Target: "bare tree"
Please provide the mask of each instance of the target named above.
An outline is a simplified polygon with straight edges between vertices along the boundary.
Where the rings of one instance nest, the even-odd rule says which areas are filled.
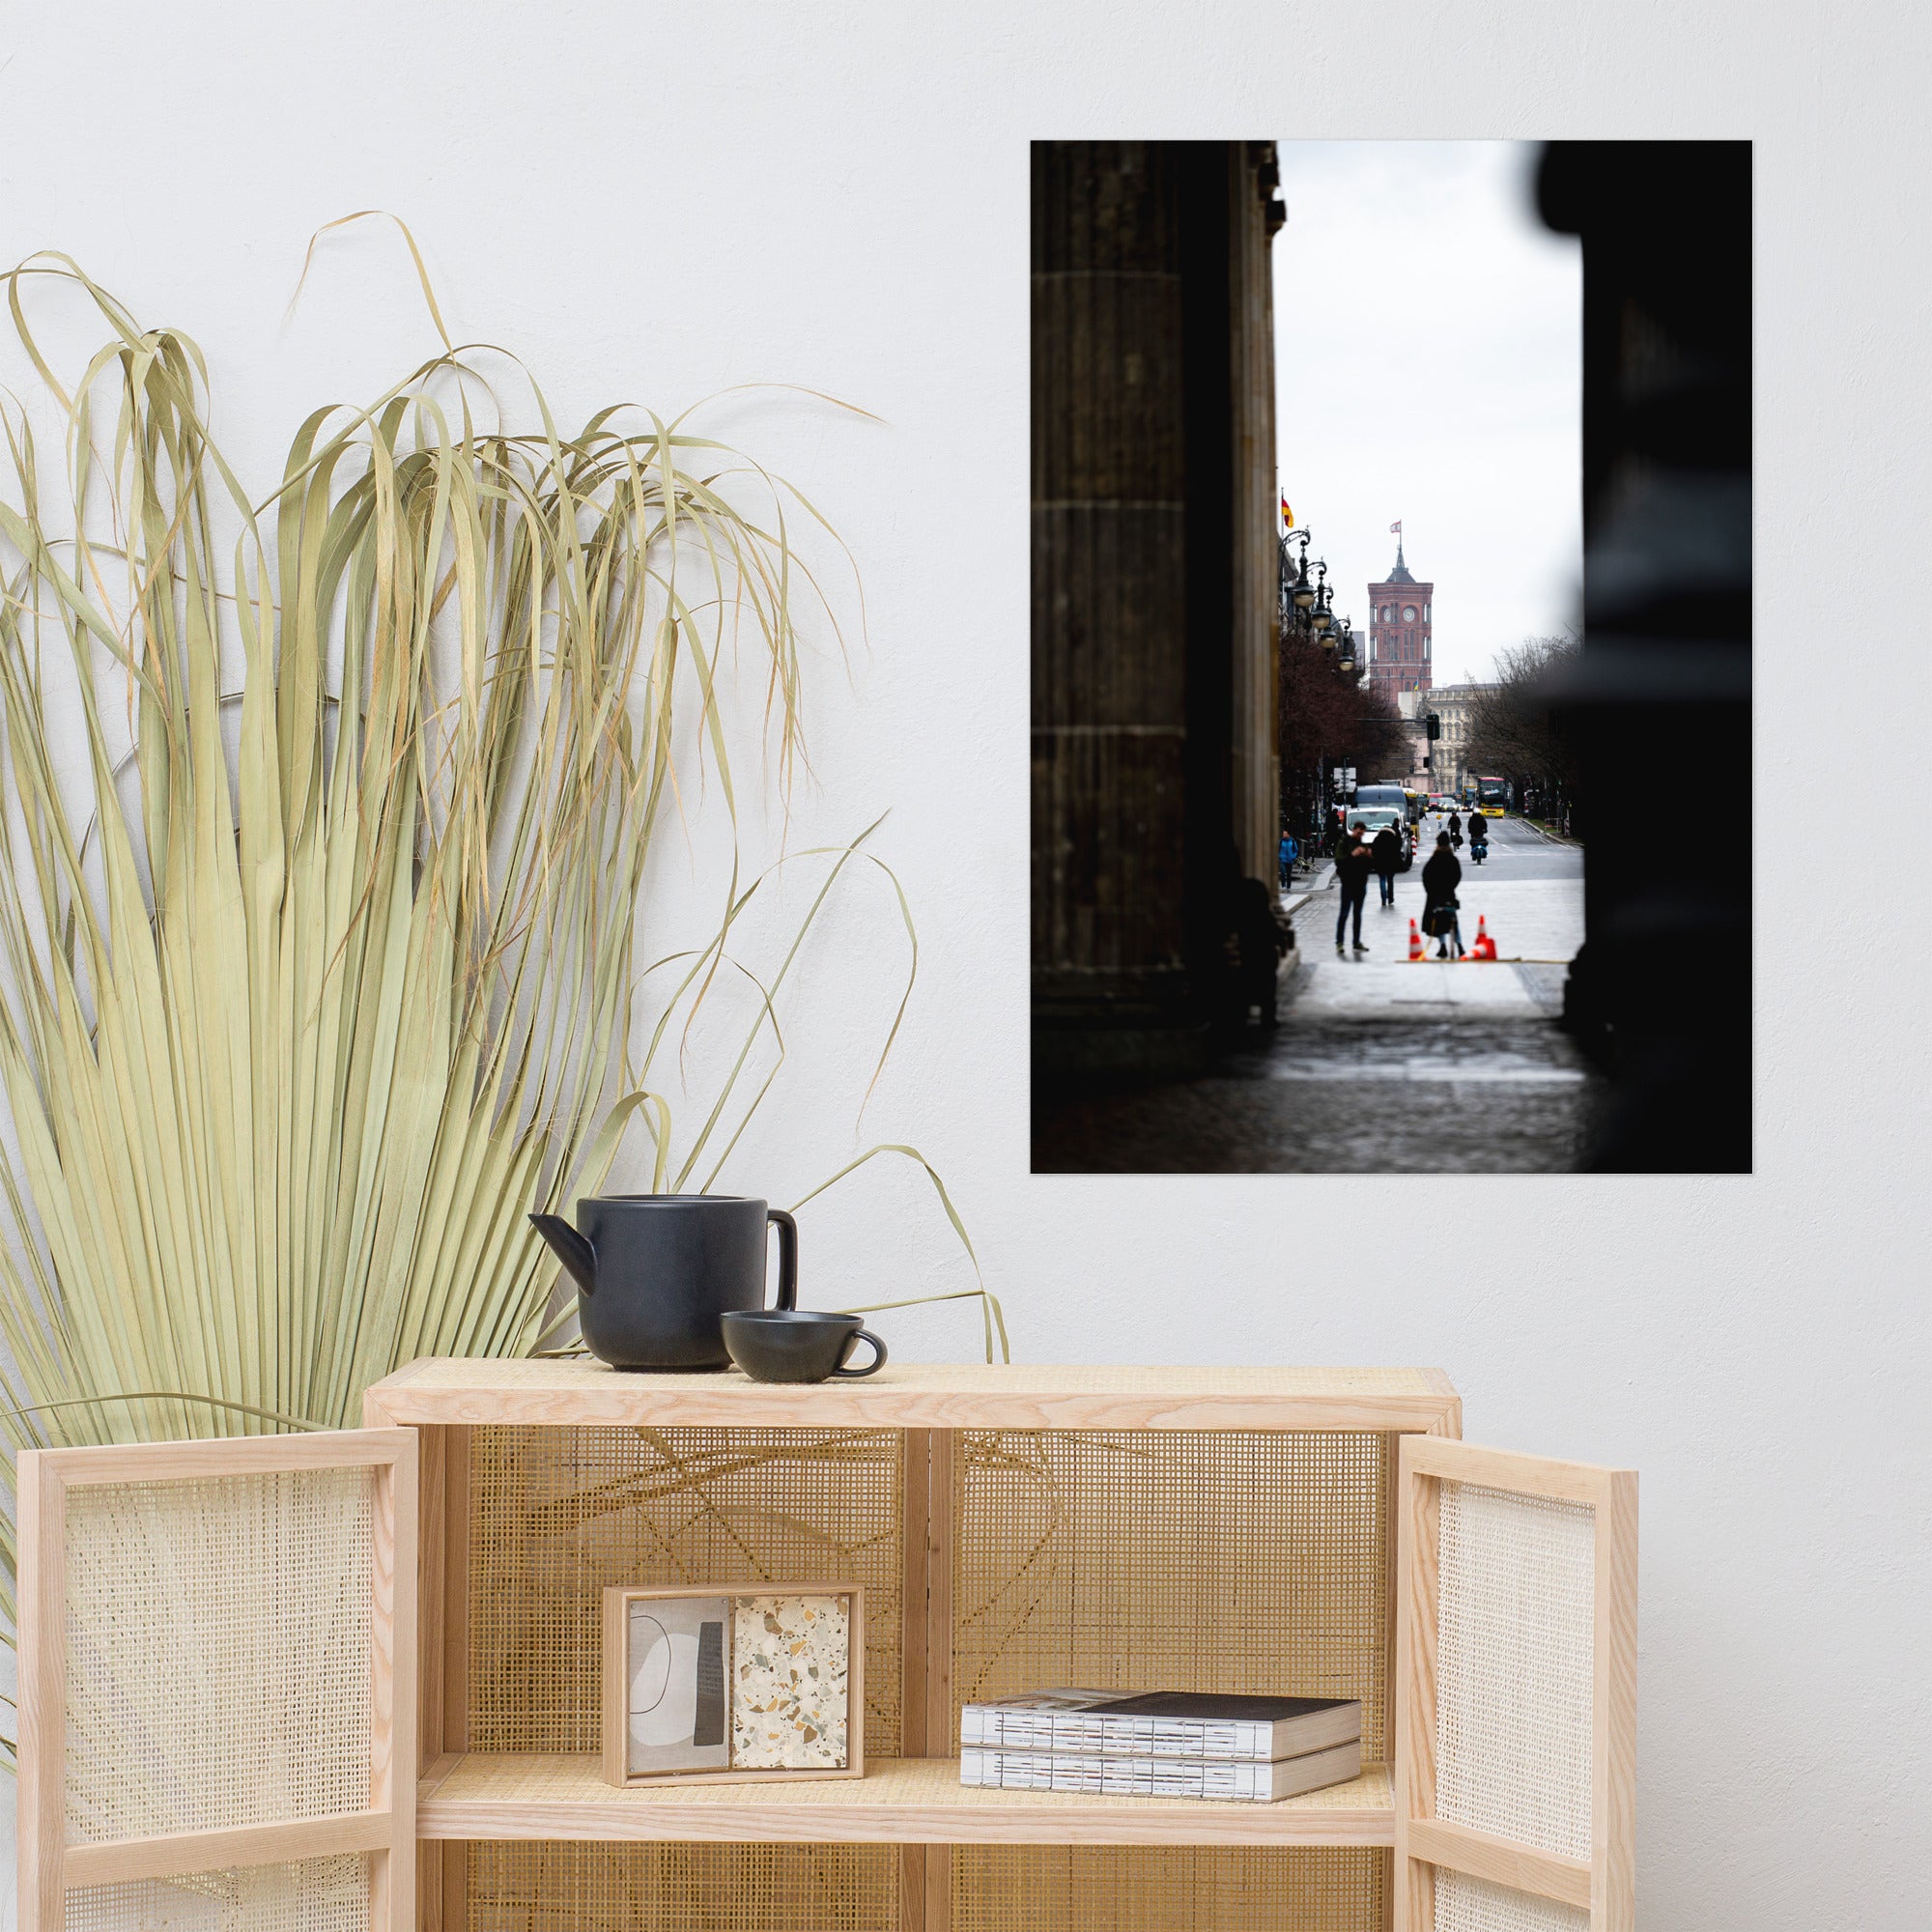
[[[1375,777],[1406,775],[1413,763],[1409,736],[1392,698],[1360,681],[1356,672],[1338,669],[1333,652],[1291,631],[1280,641],[1279,704],[1282,816],[1285,823],[1299,832],[1327,802],[1329,768],[1339,764],[1355,764],[1364,782]]]
[[[1515,785],[1520,802],[1527,795],[1547,816],[1557,816],[1577,791],[1575,749],[1554,715],[1547,691],[1553,675],[1572,664],[1581,646],[1575,636],[1530,637],[1496,653],[1497,679],[1481,689],[1470,704],[1469,733],[1463,759],[1467,769],[1504,778]]]

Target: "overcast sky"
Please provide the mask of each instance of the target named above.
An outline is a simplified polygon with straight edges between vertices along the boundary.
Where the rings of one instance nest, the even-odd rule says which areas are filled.
[[[1580,576],[1580,250],[1575,239],[1551,236],[1535,217],[1532,193],[1533,145],[1509,142],[1279,142],[1287,220],[1274,251],[1280,479],[1298,525],[1312,530],[1311,557],[1326,554],[1336,609],[1368,632],[1368,584],[1393,567],[1399,519],[1410,572],[1435,583],[1434,667],[1436,685],[1490,676],[1495,648],[1576,622]]]

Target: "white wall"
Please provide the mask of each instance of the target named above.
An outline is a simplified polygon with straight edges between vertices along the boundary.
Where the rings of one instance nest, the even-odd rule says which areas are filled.
[[[1150,4],[909,8],[892,4],[439,6],[362,0],[278,7],[99,0],[16,13],[0,56],[0,257],[65,247],[150,319],[179,323],[210,351],[231,450],[261,479],[314,399],[367,395],[433,345],[397,245],[370,226],[333,242],[292,325],[282,316],[310,230],[364,206],[404,213],[425,244],[452,327],[527,355],[568,415],[624,394],[674,408],[734,381],[781,379],[846,395],[888,419],[878,428],[757,391],[725,407],[720,426],[796,477],[838,523],[865,569],[873,646],[848,688],[829,660],[812,687],[821,791],[801,830],[849,833],[891,805],[881,843],[915,898],[925,962],[907,1035],[865,1132],[921,1144],[952,1179],[1025,1355],[1039,1360],[1439,1362],[1463,1389],[1472,1438],[1637,1465],[1643,1473],[1641,1893],[1646,1925],[1719,1932],[1924,1926],[1932,1858],[1932,1455],[1924,1208],[1927,923],[1914,829],[1892,821],[1855,843],[1847,811],[1870,774],[1915,772],[1921,614],[1875,608],[1875,585],[1925,546],[1925,15],[1902,9],[1620,4]],[[1027,1169],[1027,138],[1036,135],[1543,134],[1755,136],[1759,294],[1758,1172],[1749,1179],[1030,1178]],[[785,1200],[850,1151],[859,1041],[875,1037],[895,932],[889,901],[855,894],[824,936],[793,1029],[826,1043],[733,1178]],[[807,1278],[815,1299],[867,1299],[966,1279],[916,1178],[882,1174],[808,1214]],[[908,1352],[970,1353],[977,1331],[957,1309],[894,1321]],[[1738,981],[1685,986],[1688,1001],[1740,997]]]

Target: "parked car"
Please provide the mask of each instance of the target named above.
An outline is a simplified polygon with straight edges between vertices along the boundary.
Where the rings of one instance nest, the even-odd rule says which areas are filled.
[[[1363,824],[1365,837],[1372,840],[1384,826],[1392,827],[1399,839],[1401,868],[1406,871],[1412,866],[1414,853],[1414,841],[1404,808],[1391,806],[1371,806],[1350,810],[1348,820],[1351,826],[1358,820]]]

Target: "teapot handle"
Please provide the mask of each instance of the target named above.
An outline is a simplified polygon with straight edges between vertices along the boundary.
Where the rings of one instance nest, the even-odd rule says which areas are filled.
[[[780,1242],[780,1282],[775,1308],[787,1311],[796,1309],[797,1274],[797,1228],[792,1215],[783,1209],[768,1209],[768,1222],[778,1228]]]

